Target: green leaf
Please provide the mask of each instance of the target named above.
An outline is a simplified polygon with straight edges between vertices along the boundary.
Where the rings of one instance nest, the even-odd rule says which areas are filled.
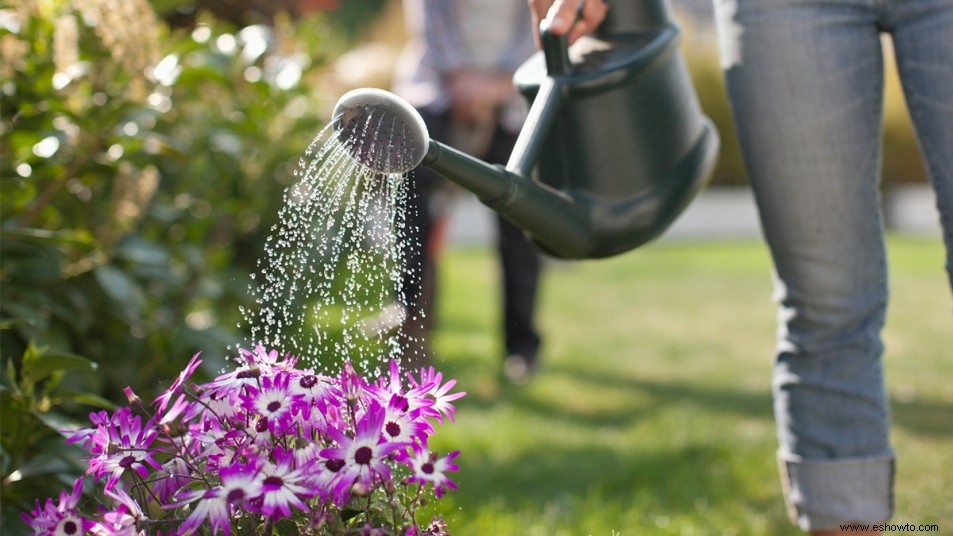
[[[341,512],[341,519],[346,522],[354,518],[363,513],[363,511],[358,509],[349,508],[345,507]]]
[[[31,340],[28,345],[23,354],[21,364],[21,377],[22,383],[33,383],[33,380],[27,381],[27,379],[30,375],[28,371],[34,366],[34,364],[39,358],[43,351],[44,350],[37,346],[33,340]]]
[[[167,267],[170,262],[170,255],[167,249],[157,244],[148,242],[141,237],[136,235],[132,235],[124,240],[120,243],[116,253],[116,258],[134,263],[139,264]]]
[[[61,244],[81,246],[90,249],[95,248],[96,244],[87,233],[80,232],[75,230],[51,231],[41,229],[25,228],[9,228],[5,227],[0,229],[0,237],[4,240],[15,238],[42,244]]]
[[[0,475],[7,475],[11,472],[11,467],[12,459],[5,448],[0,444]]]
[[[16,392],[18,388],[16,384],[17,375],[16,366],[12,359],[7,359],[4,370],[4,375],[2,387],[4,392],[9,389]]]
[[[8,318],[0,320],[0,330],[7,330],[12,329],[18,326],[28,326],[34,324],[29,319],[25,318]]]
[[[281,535],[296,534],[302,532],[293,520],[288,518],[284,518],[276,522],[273,529],[272,534]]]
[[[21,416],[31,411],[28,404],[18,393],[3,390],[0,394],[0,414],[4,427],[3,442],[10,441],[20,433],[17,424]]]
[[[112,265],[105,265],[97,268],[94,272],[96,279],[104,291],[112,300],[123,308],[125,313],[132,317],[137,317],[141,311],[145,300],[143,293],[138,284],[122,271]]]
[[[29,359],[25,355],[23,363],[23,379],[29,378],[35,381],[47,376],[56,371],[63,370],[95,372],[99,367],[96,363],[82,356],[63,352],[42,351]]]
[[[59,434],[65,430],[76,430],[84,427],[88,427],[88,423],[81,423],[69,417],[53,411],[41,412],[33,410],[32,415],[36,418],[51,431]]]
[[[56,395],[64,402],[69,402],[87,405],[109,410],[115,409],[116,404],[110,400],[93,393],[67,390],[59,390]]]
[[[54,475],[65,473],[69,475],[68,480],[74,479],[78,469],[82,469],[83,449],[76,445],[67,445],[64,440],[56,439],[51,441],[47,441],[38,446],[36,456],[22,464],[17,469],[21,480],[44,475]]]
[[[48,475],[74,471],[70,464],[64,460],[50,457],[38,457],[30,460],[23,464],[17,469],[18,475],[18,481],[43,475]]]

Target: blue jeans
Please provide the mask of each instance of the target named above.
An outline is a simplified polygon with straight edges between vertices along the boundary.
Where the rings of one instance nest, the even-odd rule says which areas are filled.
[[[775,267],[775,297],[778,304],[779,331],[773,387],[783,485],[792,518],[804,530],[830,529],[847,522],[880,522],[891,516],[894,456],[889,443],[889,409],[883,381],[881,332],[887,303],[887,272],[879,189],[882,127],[883,55],[880,33],[890,32],[906,98],[939,207],[947,253],[947,274],[953,280],[953,0],[715,0],[723,67],[745,163]]]

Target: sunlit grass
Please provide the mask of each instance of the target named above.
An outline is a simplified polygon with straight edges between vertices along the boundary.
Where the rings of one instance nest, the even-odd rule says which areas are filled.
[[[774,455],[776,446],[769,387],[776,316],[770,298],[770,260],[760,241],[732,243],[660,243],[611,260],[549,264],[539,311],[546,338],[541,372],[528,386],[510,387],[501,380],[502,345],[499,340],[499,296],[496,259],[489,250],[450,250],[443,260],[435,347],[439,366],[471,394],[461,401],[457,424],[443,427],[436,437],[440,450],[461,449],[460,489],[440,503],[455,535],[488,534],[794,534],[781,501]],[[895,421],[893,440],[900,455],[896,522],[949,524],[953,516],[953,418],[951,301],[938,240],[891,239],[893,297],[886,333],[888,379]]]

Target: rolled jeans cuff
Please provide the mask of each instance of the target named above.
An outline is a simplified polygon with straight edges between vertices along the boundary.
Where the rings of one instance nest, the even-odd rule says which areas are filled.
[[[892,451],[882,456],[829,460],[807,460],[792,454],[779,451],[778,458],[786,504],[792,521],[801,529],[805,531],[837,529],[840,524],[855,522],[868,523],[880,523],[889,519],[893,512],[893,487],[895,467],[895,458]]]

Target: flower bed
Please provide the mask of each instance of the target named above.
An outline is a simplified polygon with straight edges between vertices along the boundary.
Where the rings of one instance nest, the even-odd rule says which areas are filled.
[[[22,518],[38,533],[49,534],[324,534],[434,535],[449,533],[439,517],[418,524],[417,511],[432,491],[438,499],[446,490],[457,488],[447,474],[458,469],[453,462],[459,451],[440,456],[428,449],[428,440],[435,430],[433,425],[455,415],[454,401],[465,393],[449,393],[455,384],[431,367],[402,375],[396,362],[390,362],[390,376],[368,383],[346,362],[338,378],[296,368],[297,358],[259,347],[253,351],[241,350],[244,365],[203,385],[188,385],[188,380],[201,362],[197,353],[168,389],[147,407],[130,388],[125,389],[130,405],[89,415],[93,427],[66,432],[68,442],[82,443],[91,455],[87,475],[97,482],[98,511],[90,515],[79,508],[85,478],[78,479],[71,492],[62,491],[58,500],[48,499]]]

